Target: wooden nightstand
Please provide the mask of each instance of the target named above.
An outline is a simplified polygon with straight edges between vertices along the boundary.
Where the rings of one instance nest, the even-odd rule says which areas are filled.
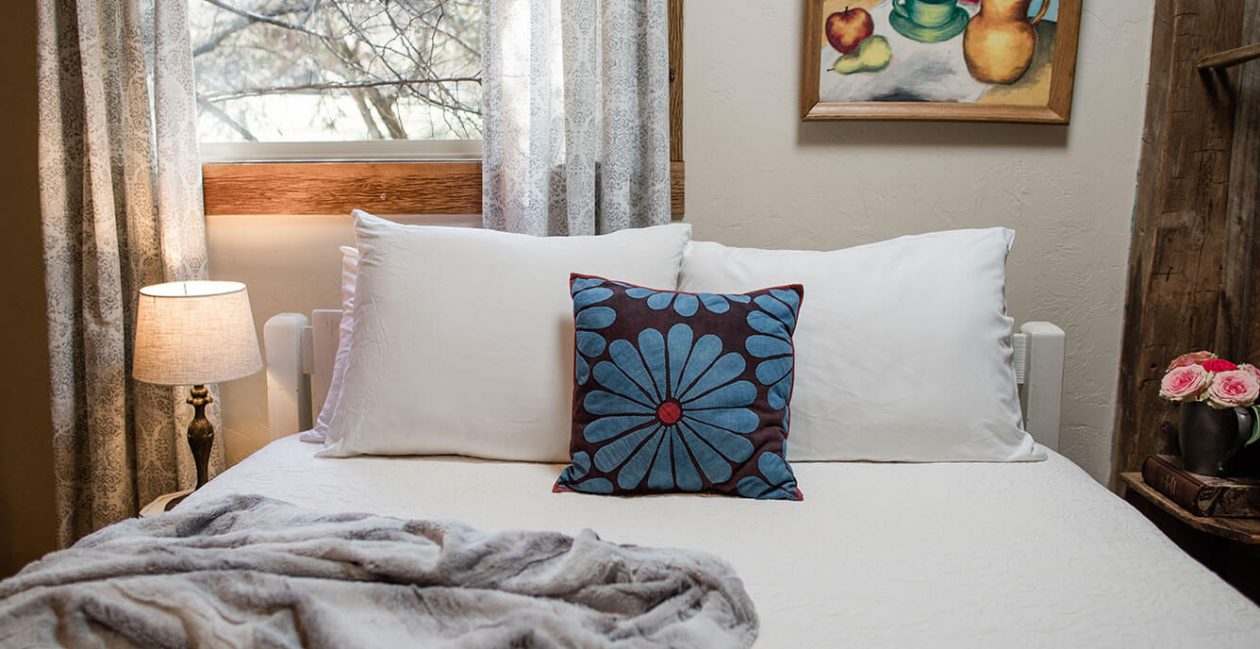
[[[1192,514],[1145,483],[1140,472],[1121,474],[1125,499],[1154,523],[1173,541],[1187,553],[1217,574],[1253,601],[1260,605],[1260,519],[1201,517]]]
[[[183,498],[192,493],[195,489],[188,489],[180,491],[162,495],[141,509],[139,513],[139,518],[144,518],[165,512],[179,503]]]

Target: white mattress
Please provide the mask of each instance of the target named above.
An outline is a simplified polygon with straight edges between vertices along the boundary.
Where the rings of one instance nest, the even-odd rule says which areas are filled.
[[[701,549],[728,559],[742,577],[761,617],[760,647],[1211,647],[1260,648],[1260,609],[1181,551],[1142,516],[1057,453],[1046,462],[1007,464],[930,464],[794,463],[806,500],[799,503],[685,495],[617,498],[550,492],[560,467],[545,464],[501,463],[452,458],[313,458],[316,448],[290,437],[278,440],[210,482],[185,502],[194,503],[230,493],[255,493],[327,511],[366,511],[393,516],[459,519],[484,529],[515,528],[575,532],[588,527],[614,542]]]

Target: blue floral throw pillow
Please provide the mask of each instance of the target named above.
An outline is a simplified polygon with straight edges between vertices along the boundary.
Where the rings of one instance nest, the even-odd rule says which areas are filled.
[[[804,293],[801,285],[770,288],[744,294],[698,294],[654,290],[597,277],[575,274],[571,278],[576,333],[574,410],[571,443],[572,464],[561,473],[554,490],[602,494],[638,494],[668,492],[713,492],[759,499],[801,500],[802,496],[785,455],[794,364],[793,334]]]

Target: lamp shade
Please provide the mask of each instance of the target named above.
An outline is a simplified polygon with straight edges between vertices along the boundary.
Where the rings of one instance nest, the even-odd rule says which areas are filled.
[[[238,282],[216,281],[190,281],[152,285],[140,289],[133,368],[134,379],[149,383],[171,385],[196,385],[228,381],[253,374],[261,370],[262,364],[246,286]]]

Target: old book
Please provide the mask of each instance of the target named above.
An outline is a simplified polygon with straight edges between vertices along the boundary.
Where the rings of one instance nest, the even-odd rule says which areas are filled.
[[[1260,480],[1249,478],[1230,478],[1206,476],[1185,471],[1178,457],[1166,455],[1148,457],[1141,468],[1144,482],[1194,514],[1200,516],[1243,518],[1260,517]]]

